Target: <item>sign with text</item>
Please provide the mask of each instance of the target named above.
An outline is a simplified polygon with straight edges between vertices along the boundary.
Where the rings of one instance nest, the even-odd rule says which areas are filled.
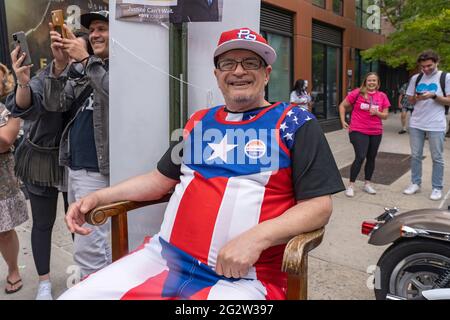
[[[154,23],[169,22],[173,23],[192,22],[213,22],[222,20],[223,0],[116,0],[116,19],[132,22],[149,23]]]

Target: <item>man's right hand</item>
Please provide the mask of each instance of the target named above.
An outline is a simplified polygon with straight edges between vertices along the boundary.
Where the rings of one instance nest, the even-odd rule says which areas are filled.
[[[90,234],[92,230],[88,228],[82,227],[86,222],[85,215],[100,204],[100,201],[96,193],[92,193],[70,205],[67,213],[65,218],[66,224],[71,233],[76,233],[82,235],[86,235]]]
[[[52,23],[49,23],[50,30],[51,46],[52,53],[55,61],[55,67],[60,70],[62,70],[66,67],[69,62],[69,57],[67,53],[63,50],[63,39],[61,35],[56,31]]]
[[[342,122],[341,124],[343,129],[348,130],[349,126],[347,122]]]
[[[17,46],[11,53],[11,55],[12,67],[17,79],[18,83],[25,85],[29,83],[31,78],[31,69],[33,65],[26,66],[22,66],[22,64],[26,56],[26,53],[23,53],[23,54],[19,56],[20,46]]]

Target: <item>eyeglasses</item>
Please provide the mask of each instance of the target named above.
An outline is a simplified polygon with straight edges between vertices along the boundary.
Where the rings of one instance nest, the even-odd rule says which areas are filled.
[[[235,71],[239,63],[245,71],[246,70],[258,70],[264,63],[261,59],[254,57],[248,57],[250,58],[245,58],[241,60],[226,59],[224,60],[218,61],[217,65],[217,69],[221,70],[222,71]]]

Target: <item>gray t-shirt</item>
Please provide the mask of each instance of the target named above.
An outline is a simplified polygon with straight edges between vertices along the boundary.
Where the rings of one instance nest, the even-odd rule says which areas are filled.
[[[410,121],[410,127],[428,131],[446,131],[446,124],[447,124],[444,105],[441,104],[432,99],[426,99],[428,100],[417,101],[414,107],[414,111],[411,116]],[[414,75],[411,79],[406,94],[409,96],[414,96],[416,91],[421,92],[426,91],[433,92],[438,96],[444,96],[440,84],[440,78],[442,71],[437,71],[429,76],[424,74],[416,88],[414,88],[418,74]],[[450,96],[450,74],[448,73],[446,77],[445,86],[446,95]]]

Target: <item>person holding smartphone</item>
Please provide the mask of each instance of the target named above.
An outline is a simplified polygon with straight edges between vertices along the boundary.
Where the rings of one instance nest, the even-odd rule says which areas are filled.
[[[407,195],[411,195],[420,191],[422,179],[422,168],[423,150],[425,138],[428,137],[429,145],[433,164],[432,167],[432,187],[430,199],[438,202],[442,197],[444,170],[444,160],[443,156],[444,148],[444,142],[447,123],[445,113],[445,105],[450,105],[450,74],[442,71],[438,70],[439,58],[438,54],[431,50],[426,50],[419,55],[417,62],[421,70],[421,73],[414,75],[411,79],[406,93],[408,97],[409,102],[414,105],[414,111],[411,116],[409,126],[411,153],[411,184],[402,192]]]
[[[50,25],[51,47],[54,59],[51,64],[51,73],[45,78],[44,93],[44,104],[48,110],[57,113],[71,111],[75,114],[64,131],[59,149],[59,156],[60,164],[68,168],[68,198],[70,203],[74,202],[86,195],[99,189],[109,186],[109,11],[99,11],[81,15],[81,24],[89,30],[89,41],[93,50],[93,54],[89,53],[77,40],[73,33],[67,26],[63,25],[67,38],[65,38]],[[108,239],[110,226],[108,223],[95,229],[89,236],[75,235],[74,246],[74,261],[80,268],[80,274],[82,278],[108,265],[111,261],[111,250]]]
[[[345,195],[352,198],[355,194],[354,185],[363,163],[366,159],[365,170],[365,182],[363,190],[370,194],[376,194],[376,190],[372,186],[370,182],[375,168],[375,161],[382,138],[383,128],[382,121],[388,118],[390,103],[385,93],[379,91],[380,85],[380,80],[378,74],[372,71],[366,75],[360,88],[351,91],[339,106],[339,111],[342,127],[349,131],[350,141],[354,147],[355,155],[355,159],[351,165],[350,176],[350,181],[346,191]],[[352,110],[351,122],[349,126],[345,119],[345,113]]]
[[[17,85],[15,89],[6,99],[6,106],[13,117],[22,118],[28,129],[23,141],[15,151],[16,163],[15,170],[17,175],[24,183],[30,200],[33,223],[31,235],[31,243],[34,261],[39,278],[39,283],[36,295],[36,300],[53,300],[50,273],[51,242],[52,232],[56,217],[59,192],[66,190],[67,179],[64,167],[59,165],[59,147],[62,134],[68,122],[75,114],[71,111],[57,113],[49,111],[43,102],[44,88],[44,79],[50,75],[52,65],[48,65],[35,76],[31,78],[31,67],[23,64],[28,54],[20,54],[18,45],[11,53],[13,69],[17,79]],[[90,52],[87,33],[77,33],[76,41]],[[67,192],[63,192],[65,211],[68,209]]]

